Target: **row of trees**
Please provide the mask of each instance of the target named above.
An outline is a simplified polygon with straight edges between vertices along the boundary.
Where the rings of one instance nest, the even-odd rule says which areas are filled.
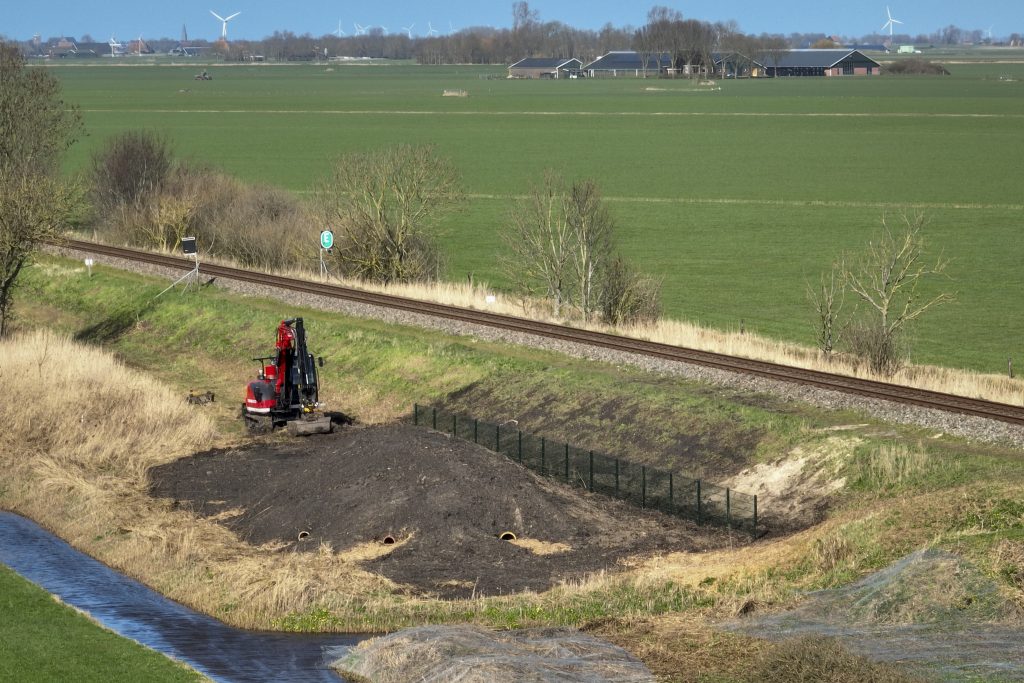
[[[522,0],[512,3],[512,28],[470,27],[442,36],[415,37],[403,32],[385,32],[381,27],[372,27],[356,35],[313,35],[279,31],[261,40],[236,40],[229,43],[193,41],[227,60],[244,60],[256,55],[279,61],[324,59],[330,56],[399,59],[415,59],[424,64],[508,64],[528,56],[541,56],[592,60],[612,50],[634,49],[649,54],[669,52],[679,70],[697,64],[707,64],[711,51],[735,51],[753,58],[763,58],[775,51],[809,47],[834,39],[824,33],[744,34],[735,21],[709,22],[684,17],[680,11],[664,6],[653,6],[648,13],[647,22],[641,27],[616,27],[608,23],[598,30],[579,29],[558,21],[542,21],[538,12]],[[980,30],[968,30],[950,25],[928,34],[891,36],[892,42],[922,45],[945,45],[992,42],[991,36]],[[880,44],[889,40],[889,36],[876,33],[853,39],[841,38],[841,42]],[[166,52],[179,43],[175,40],[163,38],[146,42],[158,52]],[[41,50],[42,44],[25,43],[24,48],[30,55]],[[1009,37],[1009,44],[1021,44],[1021,34],[1015,33]],[[94,42],[91,36],[83,36],[82,42]]]

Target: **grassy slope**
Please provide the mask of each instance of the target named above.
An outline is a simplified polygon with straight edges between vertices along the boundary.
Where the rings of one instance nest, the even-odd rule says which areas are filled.
[[[471,198],[466,208],[446,221],[451,276],[462,279],[467,271],[500,285],[498,228],[509,205],[507,195],[525,192],[546,166],[572,177],[595,176],[612,202],[625,252],[663,280],[667,313],[725,328],[745,327],[790,340],[812,341],[803,286],[844,250],[856,250],[875,229],[882,214],[918,204],[931,220],[929,235],[936,250],[951,258],[949,287],[958,291],[958,302],[935,311],[920,323],[914,352],[916,360],[999,372],[1024,330],[1024,320],[1006,294],[1024,285],[1013,247],[1023,209],[1009,182],[1024,146],[1019,116],[1023,82],[998,81],[997,73],[1024,74],[1022,64],[958,65],[952,78],[724,81],[720,92],[693,92],[690,82],[619,80],[548,82],[480,80],[494,68],[341,67],[303,66],[217,68],[214,82],[192,82],[193,67],[58,67],[68,99],[83,106],[91,136],[75,148],[69,167],[79,169],[107,137],[131,127],[166,131],[181,155],[212,163],[247,179],[264,181],[302,192],[327,171],[331,158],[342,152],[404,142],[436,144],[462,170]],[[467,88],[470,98],[440,98],[442,88]]]
[[[1024,580],[1013,558],[1024,556],[1024,472],[1018,452],[935,437],[931,432],[877,424],[861,415],[831,413],[596,363],[307,310],[259,299],[240,300],[211,289],[184,297],[172,292],[153,306],[146,305],[165,283],[97,266],[91,280],[71,262],[49,258],[29,272],[17,306],[25,326],[53,326],[109,348],[128,362],[160,377],[182,394],[190,387],[218,392],[214,409],[229,440],[241,438],[235,414],[240,387],[253,370],[245,360],[268,347],[278,318],[298,313],[306,316],[315,352],[329,359],[322,377],[331,406],[372,422],[405,413],[412,401],[446,401],[482,416],[516,417],[532,429],[604,450],[692,470],[694,466],[722,474],[745,464],[782,458],[796,447],[813,454],[829,443],[836,425],[862,424],[846,434],[859,440],[849,452],[823,462],[827,471],[849,482],[826,522],[805,533],[700,556],[671,555],[654,558],[625,579],[608,578],[542,595],[441,604],[386,596],[378,591],[331,601],[332,587],[316,577],[320,602],[263,613],[261,625],[293,629],[391,628],[431,621],[472,621],[506,627],[547,624],[599,625],[603,633],[635,648],[661,674],[672,680],[744,680],[764,646],[739,637],[722,637],[692,626],[707,616],[721,616],[750,601],[760,606],[787,605],[796,591],[842,585],[925,545],[954,549],[972,559],[1021,601]],[[229,593],[204,597],[203,608],[231,622],[237,608],[227,579],[218,580]],[[192,571],[182,568],[156,583],[177,591]],[[689,670],[719,672],[706,678],[677,675]],[[716,457],[728,450],[735,458]]]
[[[795,446],[810,451],[829,440],[835,425],[862,424],[857,457],[870,459],[878,446],[894,440],[933,455],[933,467],[898,485],[926,492],[952,489],[970,482],[1019,484],[1024,474],[1014,451],[934,438],[932,431],[884,425],[857,413],[823,411],[765,396],[749,395],[674,378],[655,377],[639,370],[577,360],[558,355],[314,311],[305,311],[273,301],[246,299],[243,305],[235,297],[212,290],[183,297],[173,292],[151,305],[151,298],[164,287],[160,281],[98,267],[92,280],[68,261],[47,258],[27,275],[32,300],[48,304],[42,308],[21,307],[30,324],[48,324],[76,334],[80,339],[106,344],[130,363],[147,369],[176,387],[216,391],[221,419],[228,430],[240,430],[234,415],[243,383],[255,369],[246,360],[267,348],[280,317],[305,314],[315,351],[329,361],[322,372],[325,395],[332,409],[344,410],[365,421],[381,421],[407,414],[413,402],[442,402],[485,419],[518,420],[524,430],[714,480],[732,475],[744,466],[786,456]],[[861,483],[850,487],[871,499],[888,484]],[[835,463],[836,467],[854,468],[856,462]]]
[[[0,564],[0,680],[30,682],[70,681],[103,683],[117,681],[200,681],[202,677],[159,654],[105,630],[74,610],[56,603],[48,594]]]

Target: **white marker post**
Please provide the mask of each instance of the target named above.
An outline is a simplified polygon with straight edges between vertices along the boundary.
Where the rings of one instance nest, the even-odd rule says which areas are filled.
[[[85,258],[84,263],[87,269],[88,277],[92,278],[91,277],[91,269],[94,264],[94,260],[91,258]]]

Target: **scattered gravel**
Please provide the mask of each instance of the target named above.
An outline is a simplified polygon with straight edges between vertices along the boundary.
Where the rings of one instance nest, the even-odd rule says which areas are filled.
[[[913,425],[936,430],[936,435],[945,434],[991,443],[1001,443],[1024,449],[1024,428],[1002,422],[869,398],[685,363],[660,359],[467,323],[370,305],[218,278],[214,284],[232,292],[281,300],[287,303],[403,325],[418,326],[446,333],[539,348],[576,357],[619,365],[631,365],[657,374],[678,376],[701,382],[805,402],[827,409],[861,411],[885,422]],[[182,271],[105,256],[93,257],[105,265],[124,270],[178,279]],[[72,258],[84,258],[84,252],[63,248],[48,248],[49,252]]]

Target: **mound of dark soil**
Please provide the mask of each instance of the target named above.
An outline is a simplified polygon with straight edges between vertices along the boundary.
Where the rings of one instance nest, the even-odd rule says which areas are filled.
[[[213,516],[238,507],[240,514],[222,514],[221,521],[250,543],[280,542],[294,550],[313,550],[326,541],[337,551],[392,536],[399,542],[389,554],[366,563],[366,568],[420,591],[449,598],[545,589],[561,580],[578,578],[595,571],[614,568],[624,556],[669,551],[697,551],[722,546],[728,534],[656,513],[641,511],[624,503],[543,479],[503,456],[444,434],[403,424],[381,426],[345,429],[339,433],[277,443],[256,443],[239,449],[208,451],[150,470],[153,496],[170,498],[204,516]],[[519,537],[515,544],[498,539],[507,530]]]

